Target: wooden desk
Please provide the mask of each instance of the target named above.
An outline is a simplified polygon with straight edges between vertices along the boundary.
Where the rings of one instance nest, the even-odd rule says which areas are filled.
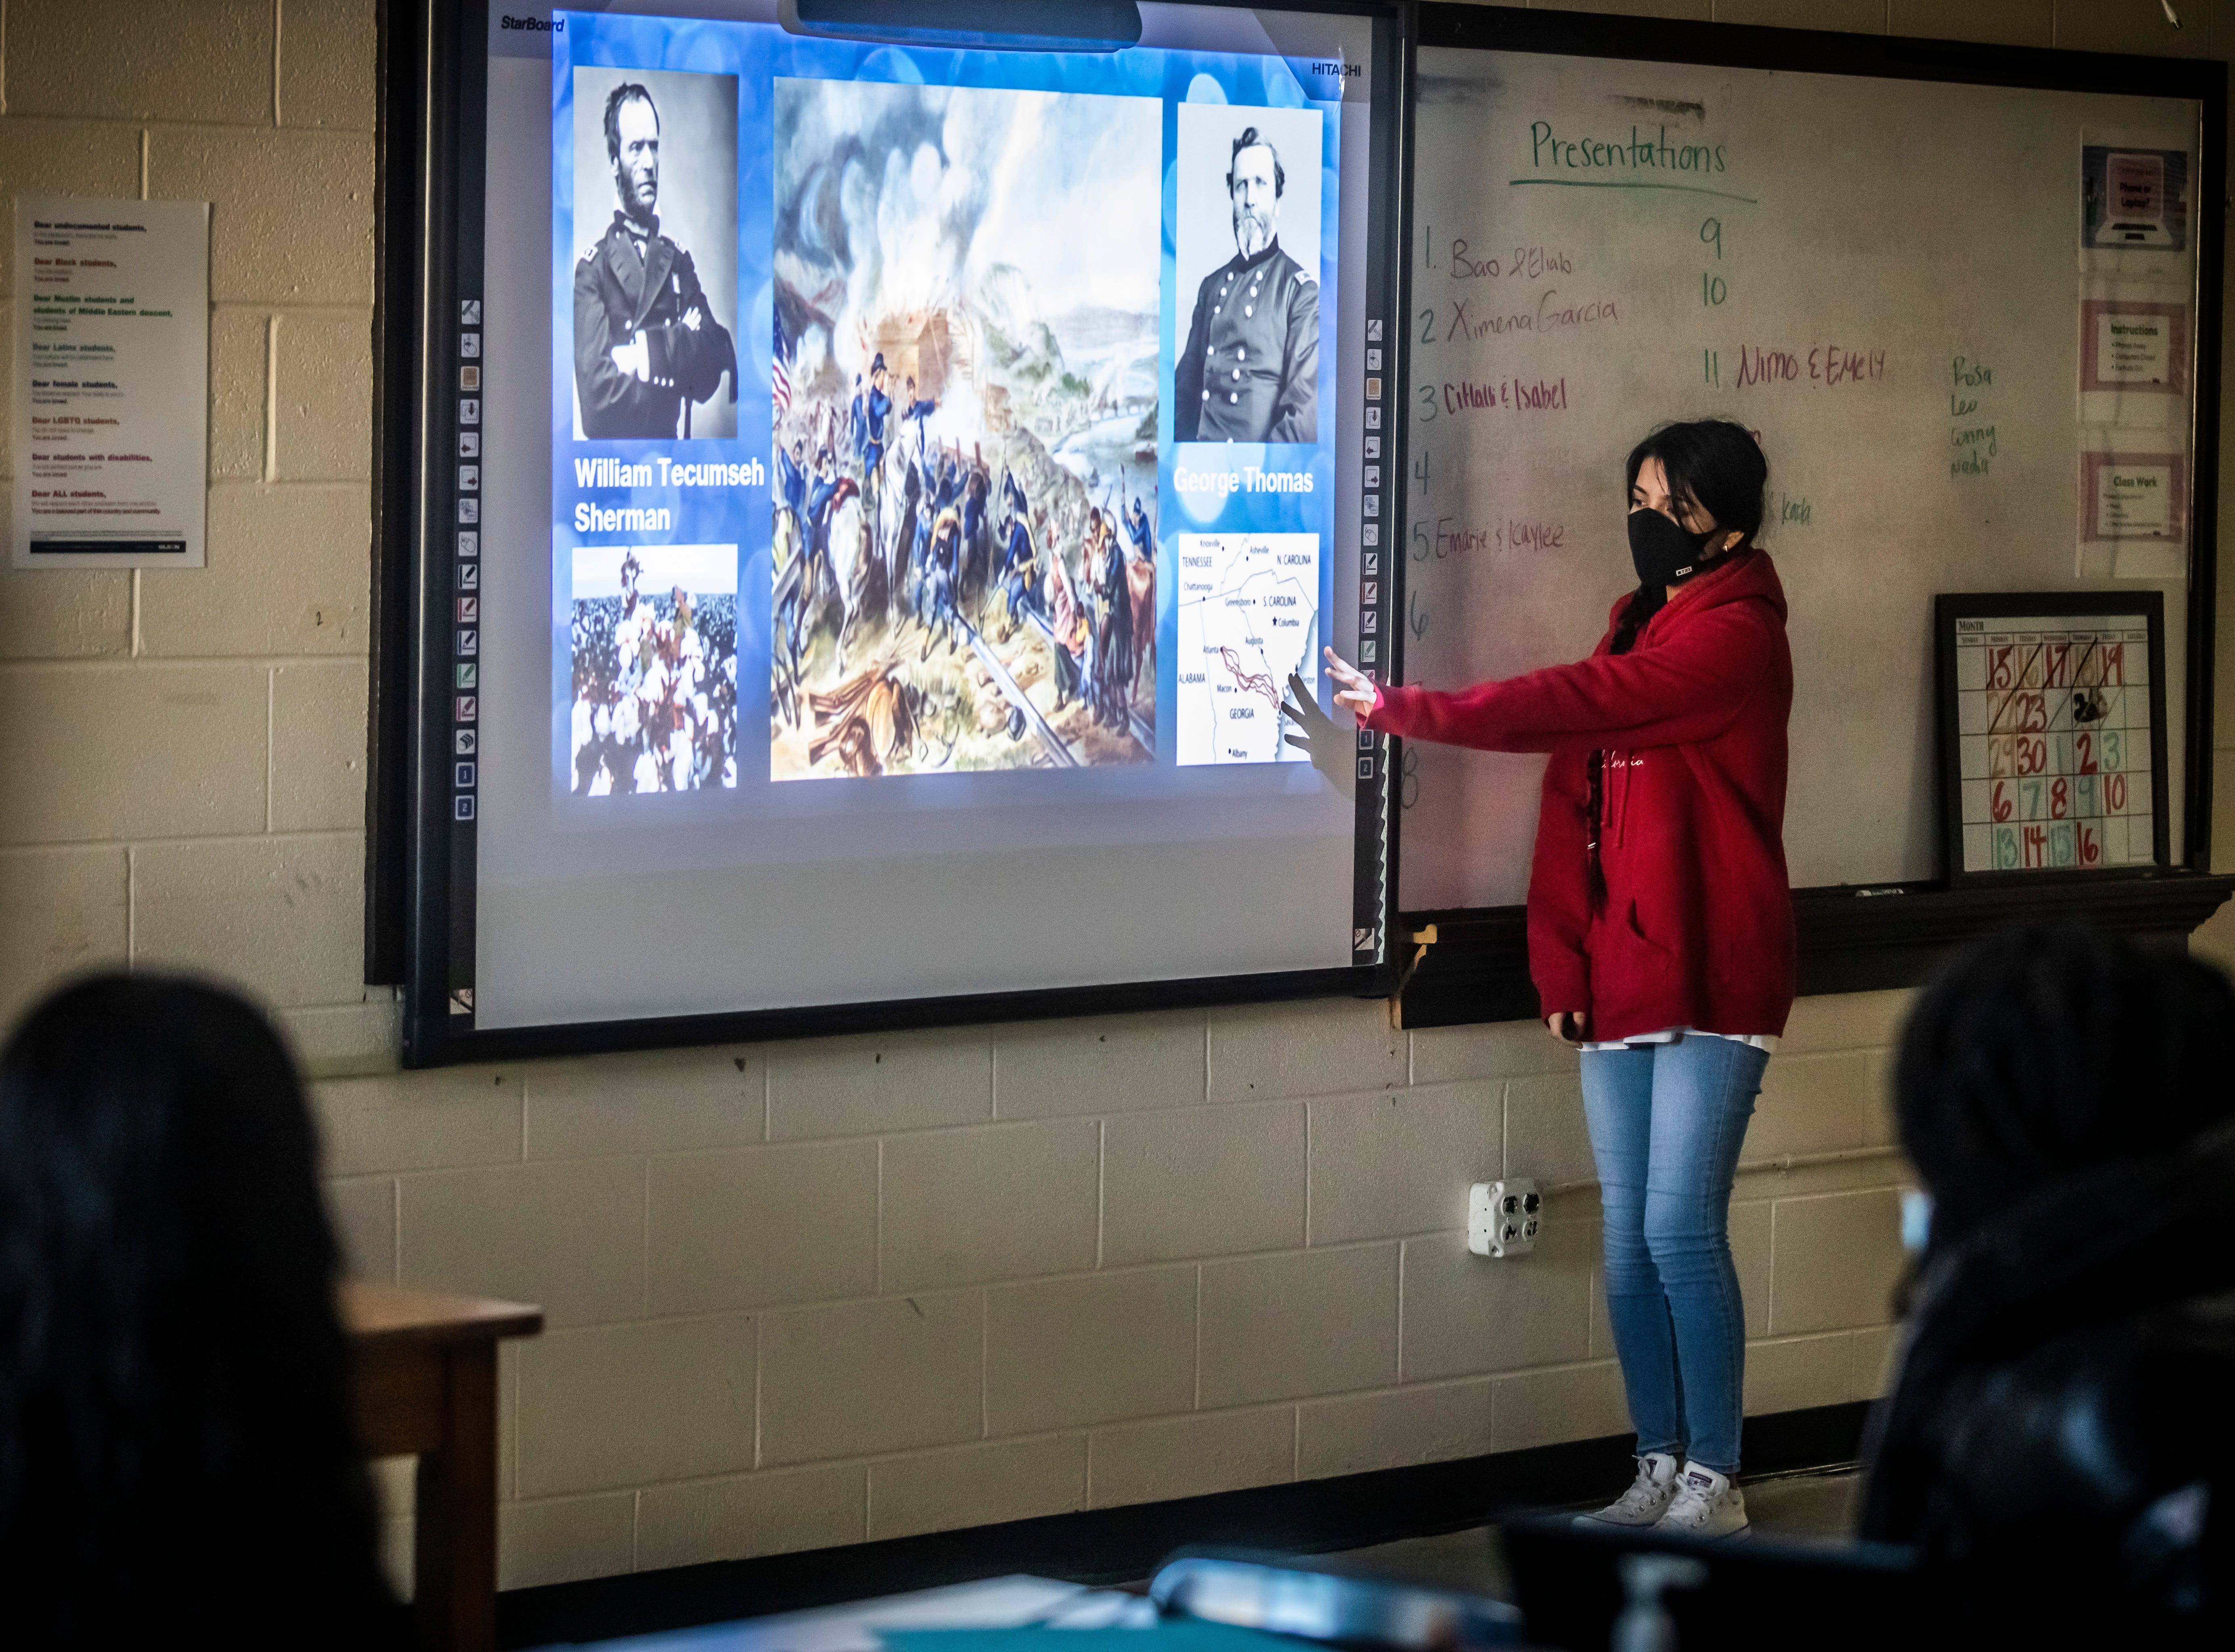
[[[352,1412],[361,1446],[370,1456],[416,1455],[414,1547],[414,1612],[424,1645],[453,1652],[488,1652],[494,1643],[496,1566],[496,1341],[539,1333],[544,1321],[541,1308],[371,1283],[344,1282],[339,1306],[352,1361]]]

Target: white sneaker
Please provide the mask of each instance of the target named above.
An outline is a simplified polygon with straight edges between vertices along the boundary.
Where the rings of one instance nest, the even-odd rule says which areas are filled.
[[[1678,1460],[1672,1453],[1656,1452],[1637,1457],[1637,1477],[1620,1499],[1603,1510],[1575,1517],[1578,1525],[1597,1524],[1635,1528],[1653,1526],[1659,1522],[1678,1492]]]
[[[1674,1498],[1655,1524],[1655,1530],[1707,1538],[1737,1537],[1750,1529],[1741,1491],[1726,1476],[1699,1464],[1689,1464],[1675,1485]]]

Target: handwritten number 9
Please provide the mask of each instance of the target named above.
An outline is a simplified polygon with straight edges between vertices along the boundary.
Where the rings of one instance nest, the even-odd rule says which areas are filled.
[[[1709,217],[1703,221],[1700,232],[1700,239],[1702,243],[1714,246],[1718,261],[1722,258],[1721,237],[1722,226],[1718,218]]]

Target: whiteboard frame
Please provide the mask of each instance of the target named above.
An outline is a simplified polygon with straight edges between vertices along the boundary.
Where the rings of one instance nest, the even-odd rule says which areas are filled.
[[[1386,746],[1340,756],[1373,767],[1357,779],[1353,931],[1372,918],[1380,960],[1328,967],[479,1030],[470,1012],[476,945],[475,823],[454,815],[451,740],[451,531],[456,522],[455,364],[461,298],[479,293],[484,229],[484,125],[490,0],[424,0],[416,7],[383,2],[380,8],[380,79],[376,220],[374,564],[365,875],[366,982],[402,987],[402,1063],[406,1067],[1338,996],[1381,997],[1393,989],[1396,790],[1387,783]],[[1387,49],[1373,109],[1365,303],[1387,317],[1405,314],[1405,180],[1408,178],[1415,7],[1409,0],[1278,0],[1266,10],[1347,15],[1372,22]],[[1399,608],[1393,580],[1383,580],[1378,609],[1384,636]],[[1385,490],[1392,530],[1401,537],[1402,488]],[[1402,423],[1394,432],[1393,470],[1402,466]],[[1240,0],[1189,0],[1190,4],[1246,8]],[[1362,392],[1363,369],[1345,383],[1345,394]],[[934,22],[931,0],[903,0]]]
[[[2191,445],[2192,468],[2186,626],[2184,859],[2111,879],[2088,874],[2055,891],[2055,903],[2135,934],[2186,935],[2235,892],[2235,878],[2210,875],[2212,745],[2227,174],[2228,63],[2219,61],[2088,53],[1883,36],[1535,10],[1426,0],[1419,9],[1418,45],[1838,75],[2189,100],[2199,106],[2199,160],[2192,191],[2196,246]],[[1794,890],[1804,993],[1915,985],[1943,948],[2042,902],[2049,875],[1957,881],[1953,861],[1939,878],[1892,885],[1846,885]],[[1528,974],[1524,907],[1400,909],[1397,933],[1412,934],[1417,947],[1399,981],[1399,1021],[1409,1027],[1533,1017],[1539,1007]],[[1401,775],[1402,751],[1392,752],[1391,770]]]

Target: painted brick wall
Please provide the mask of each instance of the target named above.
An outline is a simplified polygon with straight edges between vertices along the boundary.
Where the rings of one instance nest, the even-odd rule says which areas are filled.
[[[1597,1281],[1597,1206],[1573,1059],[1533,1025],[1393,1033],[1380,1004],[1340,1001],[330,1080],[318,1085],[338,1216],[362,1272],[542,1301],[551,1328],[503,1360],[503,1578],[512,1585],[826,1544],[1370,1469],[1620,1431],[1624,1413]],[[1752,1338],[1749,1406],[1777,1410],[1875,1394],[1889,1346],[1887,1291],[1897,1262],[1897,1179],[1881,1076],[1905,995],[1889,992],[1804,1003],[1758,1110],[1733,1217]],[[1504,1263],[1469,1256],[1463,1236],[1466,1184],[1511,1171],[1558,1183],[1538,1254]]]
[[[394,1041],[391,995],[363,988],[360,951],[369,513],[375,13],[370,2],[13,0],[0,41],[0,185],[4,191],[213,200],[208,567],[203,571],[0,573],[0,1019],[56,975],[108,960],[222,969],[281,1010],[311,1058],[376,1058]],[[0,261],[0,309],[10,312],[0,351],[12,352],[15,272]]]
[[[551,1329],[502,1361],[502,1582],[512,1587],[1413,1463],[1618,1431],[1623,1414],[1596,1278],[1597,1210],[1572,1062],[1531,1026],[1395,1034],[1380,1006],[1342,1002],[396,1074],[392,1000],[358,985],[370,447],[373,10],[371,0],[0,0],[0,187],[17,191],[213,200],[209,569],[0,575],[0,1020],[60,975],[108,961],[187,965],[239,980],[283,1018],[315,1074],[337,1218],[364,1274],[541,1301]],[[1875,1393],[1885,1365],[1899,1179],[1882,1092],[1901,993],[1804,1002],[1752,1130],[1732,1219],[1749,1315],[1749,1409],[1785,1409]],[[2186,0],[2177,35],[2152,0],[1712,0],[1715,17],[2123,49],[2213,50],[2213,6]],[[1466,1183],[1509,1170],[1561,1184],[1537,1256],[1496,1265],[1466,1256],[1460,1235]],[[1707,17],[1711,0],[1601,8]],[[409,1468],[383,1475],[397,1509]],[[14,276],[0,261],[0,324]]]

